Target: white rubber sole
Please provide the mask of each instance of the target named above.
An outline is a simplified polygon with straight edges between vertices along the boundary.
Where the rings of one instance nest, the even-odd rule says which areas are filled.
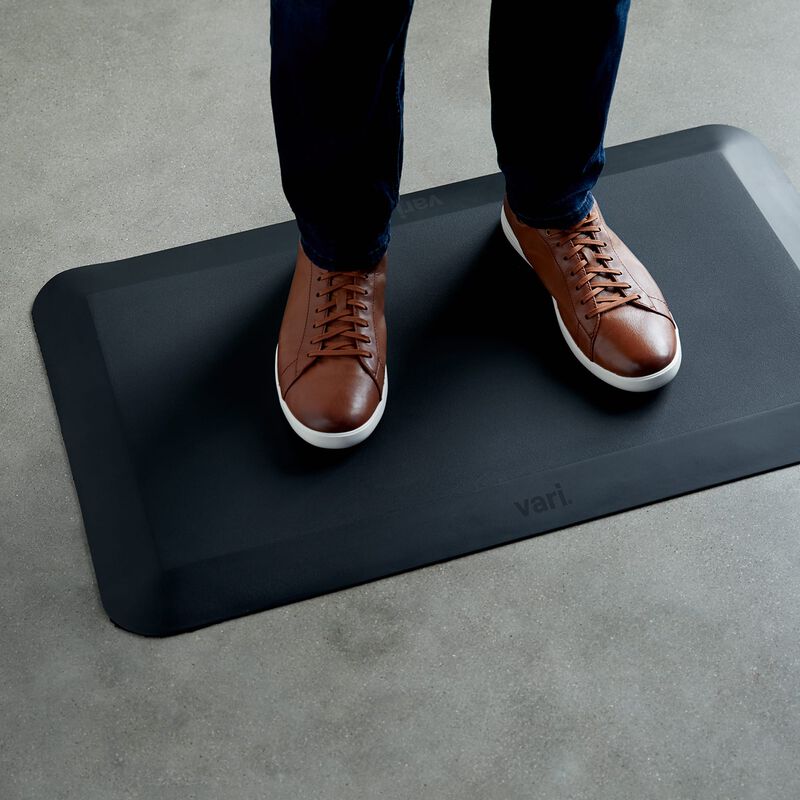
[[[310,428],[297,419],[292,413],[282,396],[279,382],[278,367],[278,348],[276,344],[275,355],[275,381],[280,405],[287,420],[294,431],[304,440],[314,446],[327,449],[344,449],[361,443],[373,432],[383,415],[388,394],[388,368],[384,365],[384,382],[381,400],[370,418],[359,427],[349,431],[335,432],[325,432]]]
[[[679,332],[676,326],[677,347],[675,356],[669,364],[657,372],[642,376],[634,377],[621,376],[593,362],[585,355],[569,333],[561,317],[556,300],[551,297],[559,329],[571,352],[581,364],[591,373],[608,384],[622,390],[634,392],[644,392],[657,389],[672,381],[681,366],[682,354]],[[506,216],[504,207],[501,205],[500,213],[501,227],[509,242],[529,267],[533,268],[525,255],[519,242]]]

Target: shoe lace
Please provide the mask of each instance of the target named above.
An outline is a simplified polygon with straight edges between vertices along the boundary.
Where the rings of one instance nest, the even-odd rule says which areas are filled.
[[[318,275],[316,280],[324,285],[316,293],[316,297],[328,297],[321,305],[315,308],[315,313],[325,315],[313,323],[313,328],[323,328],[322,332],[309,340],[313,344],[319,344],[318,349],[308,351],[307,357],[348,356],[363,356],[371,359],[372,353],[364,348],[358,346],[358,342],[370,343],[371,339],[357,329],[369,325],[368,321],[356,313],[356,309],[368,310],[368,305],[353,295],[367,295],[369,291],[357,282],[367,277],[363,271],[331,271],[326,271],[325,277]],[[343,309],[337,310],[342,293],[344,293]]]
[[[570,275],[574,277],[582,268],[586,274],[576,283],[576,291],[587,287],[580,299],[581,306],[594,299],[596,305],[584,315],[587,319],[641,298],[639,293],[628,294],[627,290],[632,289],[631,284],[614,279],[614,276],[624,274],[622,270],[608,266],[608,262],[613,261],[613,256],[601,252],[601,248],[607,247],[610,243],[596,234],[601,234],[602,226],[596,223],[599,218],[597,211],[593,211],[577,224],[567,229],[555,232],[556,246],[573,245],[563,256],[563,260],[568,261],[578,254],[578,262],[570,271]],[[589,248],[593,256],[593,260],[587,259],[583,248]]]

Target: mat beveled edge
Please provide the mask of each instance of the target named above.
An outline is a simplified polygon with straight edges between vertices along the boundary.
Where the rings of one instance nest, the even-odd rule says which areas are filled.
[[[767,147],[753,134],[743,128],[724,124],[708,124],[606,147],[606,161],[597,185],[602,188],[603,176],[608,176],[707,152],[717,151],[725,158],[794,262],[800,266],[800,195]],[[402,195],[393,217],[393,224],[399,224],[500,200],[504,189],[504,179],[501,172],[433,187]]]
[[[606,162],[601,177],[638,168],[716,149],[722,151],[795,261],[800,263],[800,233],[796,221],[800,213],[800,197],[766,147],[753,135],[741,128],[713,123],[607,147]],[[41,296],[57,289],[86,294],[150,279],[206,269],[232,261],[259,257],[265,250],[292,249],[296,246],[297,228],[295,219],[112,261],[68,268],[55,274],[42,286],[33,302],[32,314],[36,315]],[[505,182],[501,171],[401,194],[392,216],[394,226],[500,200]]]
[[[148,607],[159,610],[143,627],[140,613],[135,628],[122,618],[113,621],[131,632],[151,636],[168,636],[370,582],[700,490],[800,463],[800,402],[668,438],[549,469],[528,473],[496,485],[395,508],[343,525],[318,529],[294,538],[166,570],[159,581],[160,598],[147,598]]]
[[[740,152],[775,163],[766,147],[752,134],[741,128],[723,124],[708,124],[657,135],[643,139],[622,143],[605,148],[606,161],[598,182],[606,176],[717,150],[730,159]],[[393,225],[458,211],[488,202],[500,201],[505,186],[502,172],[497,172],[402,194],[392,218]]]
[[[52,276],[41,288],[34,299],[31,314],[34,319],[41,315],[38,309],[49,294],[58,292],[76,295],[87,295],[154,279],[218,268],[233,262],[243,262],[262,257],[265,251],[293,250],[297,245],[296,222],[290,220],[259,228],[224,235],[216,238],[180,245],[163,250],[137,255],[118,260],[68,268]]]
[[[73,479],[101,604],[109,618],[125,620],[126,626],[145,627],[158,611],[152,604],[157,598],[161,568],[113,392],[86,295],[72,290],[85,279],[79,275],[71,287],[57,282],[37,298],[33,321]],[[116,565],[123,560],[135,576],[133,583],[120,579]],[[95,531],[111,531],[111,535],[97,535]]]

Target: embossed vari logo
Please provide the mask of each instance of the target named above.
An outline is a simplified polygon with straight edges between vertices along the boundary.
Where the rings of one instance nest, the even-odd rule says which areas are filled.
[[[417,197],[400,199],[396,208],[397,213],[402,217],[415,212],[444,205],[444,201],[435,194],[430,194]]]
[[[533,513],[536,514],[542,513],[572,504],[572,499],[567,497],[560,483],[556,483],[553,491],[538,495],[534,495],[519,501],[514,501],[514,505],[523,516],[528,517]]]

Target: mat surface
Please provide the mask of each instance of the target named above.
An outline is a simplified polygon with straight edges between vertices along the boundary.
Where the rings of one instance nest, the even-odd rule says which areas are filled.
[[[345,451],[316,450],[293,434],[279,407],[273,373],[274,348],[294,264],[298,228],[294,221],[112,263],[68,269],[47,282],[34,301],[33,316],[76,486],[102,600],[109,617],[124,629],[148,635],[168,635],[330,591],[800,461],[800,199],[762,144],[739,128],[706,126],[611,148],[595,193],[609,223],[657,278],[681,329],[684,362],[675,381],[654,393],[633,396],[604,385],[581,368],[559,333],[551,304],[535,276],[509,245],[498,226],[503,184],[501,173],[403,195],[394,215],[387,289],[388,359],[392,383],[383,420],[366,443]]]

